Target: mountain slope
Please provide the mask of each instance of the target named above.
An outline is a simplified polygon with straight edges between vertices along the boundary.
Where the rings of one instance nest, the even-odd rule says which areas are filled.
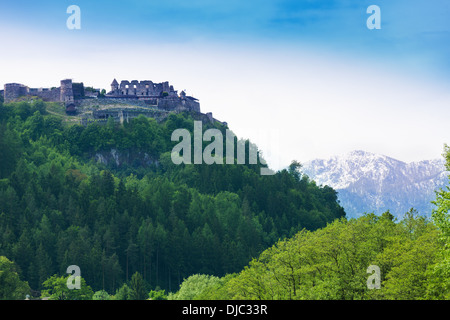
[[[338,191],[338,196],[349,217],[356,217],[366,212],[381,213],[389,209],[391,213],[399,217],[413,207],[421,214],[429,216],[433,207],[431,203],[435,198],[434,190],[443,187],[448,181],[443,159],[427,160],[418,162],[406,163],[386,156],[358,150],[328,159],[318,159],[307,162],[303,167],[303,172],[319,184],[328,185]]]
[[[138,271],[150,289],[158,287],[170,291],[176,289],[183,278],[200,273],[218,276],[239,271],[254,258],[281,238],[290,237],[302,229],[315,230],[346,215],[338,204],[336,192],[330,188],[322,188],[285,170],[266,176],[260,174],[261,164],[222,165],[218,164],[174,164],[170,153],[177,142],[170,139],[175,129],[184,128],[193,136],[194,119],[189,113],[170,114],[162,123],[142,115],[122,124],[109,121],[104,124],[90,123],[85,126],[64,122],[60,118],[45,111],[47,104],[40,101],[3,104],[0,100],[0,146],[4,152],[0,152],[0,255],[14,262],[21,277],[35,292],[46,289],[45,281],[54,275],[65,276],[68,265],[75,265],[80,268],[82,277],[94,291],[105,290],[112,295]],[[226,137],[224,124],[208,122],[203,123],[203,129],[217,128]]]

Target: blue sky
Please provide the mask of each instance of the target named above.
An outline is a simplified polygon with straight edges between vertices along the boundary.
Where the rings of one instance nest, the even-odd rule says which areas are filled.
[[[282,155],[275,167],[284,165],[294,158],[302,161],[357,149],[381,153],[407,161],[439,157],[444,143],[450,143],[450,135],[446,132],[450,103],[450,1],[386,0],[327,0],[209,1],[205,0],[133,1],[2,1],[0,13],[0,34],[3,44],[0,50],[0,83],[19,82],[32,86],[56,86],[61,78],[72,78],[85,84],[108,89],[113,78],[161,81],[170,81],[179,90],[185,89],[200,99],[203,112],[212,111],[216,117],[227,122],[238,135],[247,136],[254,140],[271,132],[278,132],[281,140],[270,145],[263,140],[259,143],[268,156],[272,152]],[[66,29],[67,6],[77,4],[81,10],[81,30]],[[381,30],[368,30],[366,8],[373,3],[381,8]]]

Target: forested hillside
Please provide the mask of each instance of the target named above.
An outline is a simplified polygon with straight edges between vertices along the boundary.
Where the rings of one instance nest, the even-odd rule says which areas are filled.
[[[420,215],[413,209],[405,213],[402,219],[398,220],[388,211],[378,216],[372,213],[366,214],[356,219],[340,218],[322,228],[314,231],[302,230],[293,237],[281,240],[264,252],[241,271],[221,277],[199,274],[191,276],[184,281],[179,291],[168,297],[172,299],[257,299],[270,300],[275,299],[288,300],[292,299],[325,300],[450,300],[450,187],[437,190],[431,219]],[[445,146],[446,169],[450,170],[450,148]]]
[[[450,284],[448,276],[448,253],[445,248],[445,243],[440,240],[441,231],[434,224],[410,211],[401,222],[395,222],[388,212],[380,216],[370,214],[351,220],[341,219],[335,221],[324,228],[312,232],[304,230],[292,237],[278,242],[255,259],[238,274],[230,274],[222,278],[203,275],[192,276],[183,282],[180,291],[170,297],[174,299],[197,299],[292,300],[370,300],[377,299],[401,300],[450,299]],[[375,271],[374,266],[379,268],[380,283],[378,288],[369,287]]]
[[[41,101],[0,104],[0,246],[1,266],[11,274],[1,298],[23,298],[30,289],[38,291],[49,289],[61,277],[67,277],[66,268],[71,265],[79,265],[84,283],[95,291],[104,290],[109,294],[118,294],[118,290],[143,284],[147,292],[161,288],[175,293],[183,279],[198,273],[220,277],[239,271],[253,259],[280,239],[293,236],[302,229],[315,230],[346,215],[337,202],[336,192],[328,187],[320,187],[299,174],[295,165],[272,176],[260,176],[258,165],[174,165],[169,154],[176,143],[170,140],[174,129],[185,128],[192,132],[194,119],[188,114],[172,115],[161,124],[152,119],[140,117],[122,125],[110,121],[103,125],[93,123],[86,127],[64,121],[62,117],[47,113],[45,103]],[[145,153],[151,161],[146,165],[132,159],[121,166],[97,163],[94,159],[97,153],[108,152],[112,149],[128,154]],[[216,123],[215,127],[225,133],[225,127]],[[82,297],[91,298],[89,291]],[[213,126],[204,124],[204,130]]]

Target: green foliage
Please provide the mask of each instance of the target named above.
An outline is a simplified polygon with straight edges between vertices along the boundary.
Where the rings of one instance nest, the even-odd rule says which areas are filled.
[[[432,223],[410,212],[397,224],[388,212],[379,217],[372,215],[347,221],[343,210],[338,204],[336,191],[329,187],[318,186],[301,172],[301,164],[295,161],[288,168],[270,176],[260,176],[261,165],[174,165],[169,154],[176,143],[170,140],[173,130],[186,127],[192,134],[194,119],[187,114],[170,114],[163,123],[141,116],[121,126],[110,121],[104,125],[95,123],[84,126],[65,123],[57,112],[46,113],[49,104],[39,101],[0,104],[0,171],[0,254],[14,261],[13,282],[19,287],[23,279],[33,288],[54,299],[79,299],[104,298],[111,293],[110,299],[165,299],[168,291],[168,298],[201,299],[436,299],[449,298],[449,190],[438,191]],[[64,277],[57,277],[72,263],[81,267],[84,290],[68,290]],[[381,266],[382,289],[367,290],[367,267],[372,264]],[[122,161],[118,166],[115,161],[104,164],[95,162],[95,156],[111,154],[113,148]],[[225,126],[204,124],[204,130],[215,127],[224,134]]]
[[[449,216],[450,208],[450,187],[447,186],[445,190],[443,189],[437,191],[437,198],[434,203],[437,207],[433,214],[433,219],[441,231],[442,233],[442,240],[446,243],[447,247],[450,246],[450,214]],[[444,156],[446,160],[446,167],[449,172],[450,170],[450,147],[445,144],[445,149]]]
[[[60,277],[55,274],[46,280],[43,284],[44,289],[41,293],[41,297],[44,298],[45,297],[51,300],[91,300],[94,294],[94,293],[90,286],[87,285],[85,280],[81,276],[80,283],[80,289],[69,289],[67,285],[67,281],[70,276],[62,276]]]
[[[99,290],[94,293],[92,297],[92,300],[111,300],[111,296],[105,291],[103,290]]]
[[[326,227],[313,232],[304,230],[298,233],[291,239],[281,240],[265,251],[240,272],[238,276],[230,278],[220,289],[227,299],[348,299],[423,299],[429,293],[428,284],[434,281],[433,276],[426,271],[437,260],[440,247],[438,241],[438,232],[434,225],[422,217],[418,217],[411,210],[400,223],[394,223],[389,212],[380,217],[370,214],[357,219],[348,220],[343,219],[334,221]],[[368,289],[366,282],[369,276],[366,269],[371,265],[378,265],[381,270],[381,289]],[[207,298],[204,294],[201,298]]]
[[[233,292],[229,290],[228,283],[238,275],[234,273],[232,274],[227,274],[223,277],[219,278],[214,278],[214,280],[207,283],[192,299],[195,300],[231,300],[234,296]]]
[[[428,298],[450,299],[450,189],[447,185],[446,189],[438,190],[436,200],[434,203],[437,206],[432,215],[433,220],[441,233],[440,234],[440,240],[443,247],[439,254],[437,262],[429,270],[429,275],[433,280],[429,285]],[[446,144],[443,155],[446,160],[446,167],[449,172],[450,170],[450,147]]]
[[[175,144],[170,140],[173,129],[184,128],[192,132],[194,121],[190,115],[172,114],[162,123],[142,116],[122,125],[110,122],[105,125],[90,124],[86,127],[66,123],[53,110],[49,115],[42,107],[54,106],[46,103],[18,102],[0,106],[0,147],[8,152],[0,152],[0,254],[10,257],[21,270],[21,275],[34,290],[42,290],[44,281],[54,274],[63,274],[70,264],[80,265],[83,276],[95,291],[103,290],[113,293],[130,281],[133,274],[140,273],[146,287],[153,288],[158,286],[168,291],[177,290],[182,278],[196,273],[211,274],[218,276],[240,271],[247,263],[280,238],[291,236],[303,228],[314,230],[346,214],[337,202],[336,192],[328,187],[319,187],[295,170],[284,170],[272,176],[260,176],[258,165],[173,165],[169,153]],[[113,148],[127,160],[118,167],[115,162],[103,165],[93,161],[96,153],[109,154]],[[224,133],[225,127],[218,125],[203,124],[204,130],[214,126]],[[145,164],[138,154],[145,154],[151,164]]]
[[[155,289],[157,290],[151,290],[148,295],[149,300],[167,300],[167,296],[165,292],[165,290],[161,290]]]
[[[19,275],[17,271],[17,266],[12,262],[4,256],[0,256],[0,300],[24,300],[26,296],[30,294],[30,288],[27,282],[21,280]]]
[[[147,298],[148,294],[146,291],[144,282],[142,277],[140,273],[137,272],[132,276],[130,284],[132,286],[130,287],[129,300],[144,300]]]
[[[218,287],[220,280],[218,277],[208,275],[200,274],[194,274],[189,277],[183,281],[178,292],[170,297],[173,300],[194,300],[198,296],[202,296],[205,291],[212,287]]]
[[[116,294],[110,298],[112,299],[110,300],[130,300],[130,289],[126,283],[124,283],[120,288],[116,290]]]
[[[430,267],[437,259],[441,247],[438,242],[439,234],[435,226],[422,217],[415,215],[413,211],[409,211],[405,216],[401,223],[397,226],[397,234],[389,238],[390,242],[388,247],[383,252],[378,255],[378,264],[386,275],[383,288],[379,291],[377,296],[386,299],[399,299],[404,300],[421,299],[425,298],[427,291],[427,283],[431,282],[432,278],[427,272]]]
[[[20,139],[19,135],[13,130],[8,129],[6,125],[0,123],[0,151],[1,149],[0,158],[0,178],[8,177],[15,168],[18,161],[23,148]]]

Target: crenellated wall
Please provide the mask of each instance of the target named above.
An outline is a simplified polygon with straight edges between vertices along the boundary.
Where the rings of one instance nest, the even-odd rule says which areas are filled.
[[[153,83],[152,81],[146,80],[141,81],[135,80],[130,81],[126,80],[122,80],[118,86],[116,79],[111,85],[111,91],[106,95],[111,96],[134,96],[143,97],[148,96],[155,97],[159,97],[165,92],[174,92],[173,87],[169,85],[169,82]]]

